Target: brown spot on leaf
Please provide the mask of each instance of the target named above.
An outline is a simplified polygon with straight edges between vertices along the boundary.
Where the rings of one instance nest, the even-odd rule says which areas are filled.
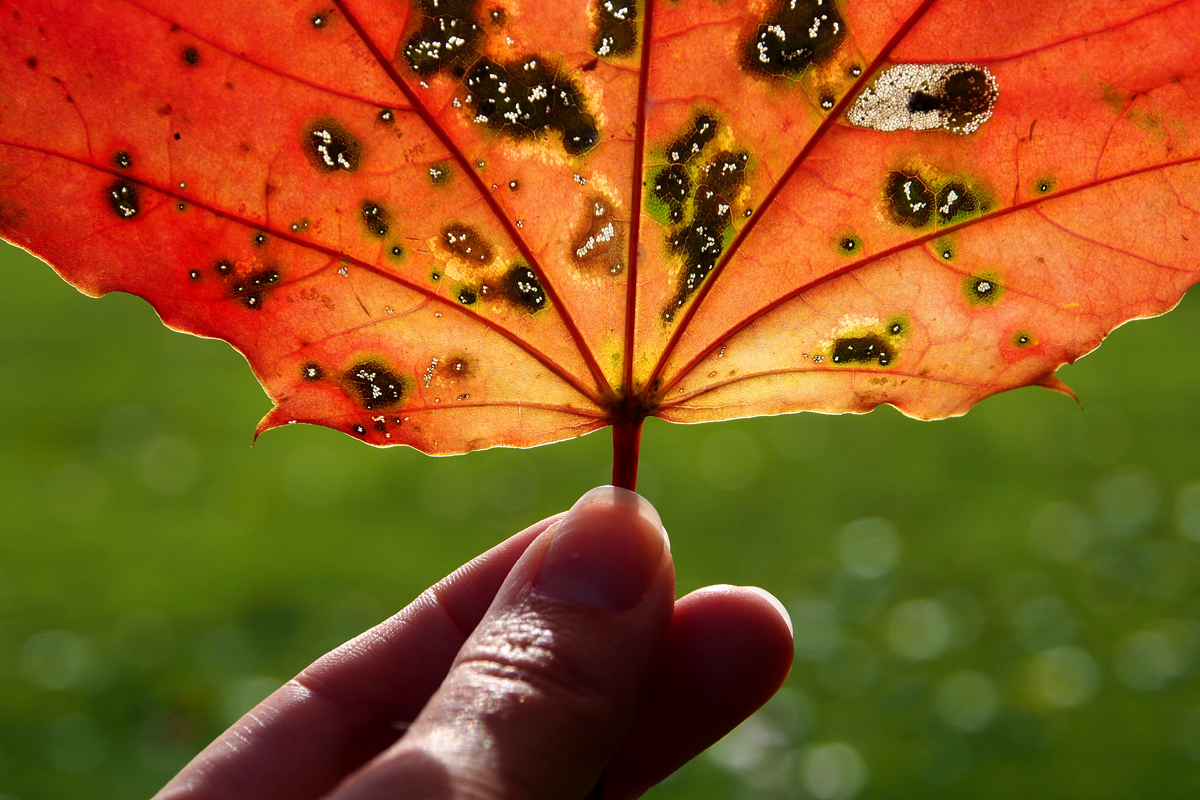
[[[624,268],[624,261],[627,254],[625,242],[626,224],[616,218],[613,205],[605,196],[596,194],[585,200],[583,216],[573,232],[571,240],[571,258],[579,267],[593,269],[612,275],[619,274]]]
[[[493,259],[493,250],[473,226],[458,222],[453,222],[447,224],[442,230],[441,243],[448,252],[473,264],[485,265],[491,263]]]

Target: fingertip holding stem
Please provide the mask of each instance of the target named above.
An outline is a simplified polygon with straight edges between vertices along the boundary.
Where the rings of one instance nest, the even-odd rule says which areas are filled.
[[[768,591],[759,587],[753,586],[747,586],[743,588],[759,596],[772,606],[785,623],[790,634],[794,637],[795,633],[794,626],[789,613],[781,601]]]
[[[669,549],[669,541],[658,513],[649,502],[632,491],[612,486],[604,486],[587,492],[550,531],[552,538],[532,581],[533,590],[542,596],[600,610],[619,612],[633,608],[646,593]]]

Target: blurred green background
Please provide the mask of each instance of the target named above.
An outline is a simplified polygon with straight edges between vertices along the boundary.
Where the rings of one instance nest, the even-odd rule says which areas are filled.
[[[1025,389],[990,399],[962,419],[920,424],[885,408],[864,417],[795,416],[691,427],[647,424],[640,488],[659,508],[671,534],[681,593],[711,583],[758,583],[785,601],[797,626],[797,663],[784,691],[763,711],[650,795],[665,798],[1190,798],[1200,796],[1200,691],[1195,674],[1200,636],[1200,358],[1200,296],[1168,316],[1122,327],[1099,352],[1060,372],[1087,407],[1040,389]],[[6,246],[0,260],[8,288],[0,297],[0,799],[146,798],[227,724],[318,655],[405,605],[425,587],[489,546],[607,481],[611,445],[607,433],[529,451],[500,450],[436,460],[406,449],[377,451],[331,430],[299,426],[267,434],[251,449],[253,426],[270,405],[240,357],[224,344],[168,332],[144,302],[126,295],[87,300],[30,257]]]

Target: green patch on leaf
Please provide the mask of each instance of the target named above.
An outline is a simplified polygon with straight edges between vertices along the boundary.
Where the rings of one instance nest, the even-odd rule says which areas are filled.
[[[1005,290],[995,274],[990,272],[979,275],[970,275],[965,277],[963,281],[963,290],[968,303],[972,305],[994,305],[1000,298]]]

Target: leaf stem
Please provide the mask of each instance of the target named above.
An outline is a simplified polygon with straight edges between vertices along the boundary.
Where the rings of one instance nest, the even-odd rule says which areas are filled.
[[[636,488],[641,435],[644,417],[639,417],[634,421],[619,420],[613,422],[613,460],[612,485],[634,491]]]

